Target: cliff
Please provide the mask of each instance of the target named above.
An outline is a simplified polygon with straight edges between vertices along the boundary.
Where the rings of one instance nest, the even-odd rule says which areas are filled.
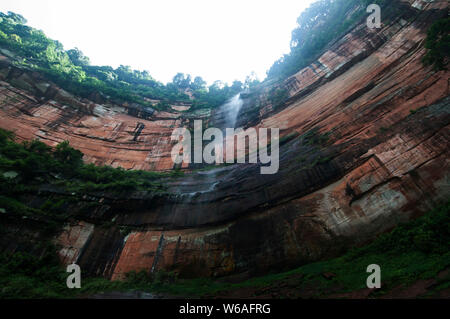
[[[239,164],[203,170],[188,170],[184,177],[166,180],[167,191],[156,194],[150,191],[128,192],[113,195],[108,193],[72,194],[49,188],[27,197],[28,202],[37,201],[44,196],[54,199],[75,198],[70,210],[92,207],[70,222],[56,240],[60,247],[59,254],[64,263],[77,262],[86,273],[120,280],[129,271],[174,269],[188,275],[224,275],[236,272],[261,271],[298,265],[338,255],[350,247],[364,243],[401,222],[414,218],[449,198],[449,72],[423,66],[422,59],[426,51],[423,45],[427,30],[433,21],[448,14],[448,1],[395,1],[393,5],[402,7],[402,14],[384,23],[381,29],[368,29],[363,20],[344,36],[336,40],[311,64],[286,80],[262,85],[255,91],[244,95],[244,104],[238,116],[237,127],[279,127],[281,131],[280,170],[277,175],[259,175],[259,164]],[[116,104],[107,101],[100,103],[72,96],[35,72],[13,66],[7,51],[0,58],[0,127],[15,132],[19,140],[39,139],[52,146],[65,140],[84,153],[86,162],[129,169],[170,170],[174,168],[170,155],[170,136],[174,128],[191,126],[194,118],[206,119],[211,126],[220,126],[225,116],[220,108],[198,115],[188,111],[148,112],[136,105]],[[285,103],[274,104],[270,98],[275,89],[286,90],[287,96]],[[28,239],[21,239],[15,244],[3,243],[0,249],[10,251],[24,249]],[[35,227],[17,226],[12,233],[33,234]]]

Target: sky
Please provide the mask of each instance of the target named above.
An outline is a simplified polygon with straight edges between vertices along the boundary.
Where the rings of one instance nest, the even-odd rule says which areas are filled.
[[[90,59],[92,65],[109,65],[115,68],[122,64],[140,70],[148,70],[155,79],[164,83],[170,82],[177,72],[200,76],[210,84],[217,79],[231,84],[235,80],[243,81],[253,70],[262,81],[273,62],[289,51],[291,32],[296,26],[296,20],[300,13],[314,0],[133,0],[0,0],[0,12],[12,11],[23,15],[28,21],[27,25],[44,31],[48,37],[61,42],[66,50],[77,47]]]

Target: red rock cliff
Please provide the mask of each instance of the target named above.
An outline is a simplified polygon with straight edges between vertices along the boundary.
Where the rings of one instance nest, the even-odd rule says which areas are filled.
[[[144,192],[125,194],[121,197],[94,196],[85,201],[101,201],[102,205],[79,223],[68,225],[57,241],[63,245],[60,254],[65,263],[76,262],[89,272],[120,280],[129,271],[169,269],[214,275],[250,270],[265,270],[273,267],[299,264],[338,254],[343,247],[364,242],[404,221],[419,215],[436,204],[449,199],[449,71],[434,71],[420,62],[426,51],[423,46],[427,29],[434,20],[447,14],[448,1],[395,1],[396,5],[404,5],[403,15],[383,25],[382,29],[369,30],[363,22],[330,45],[316,61],[283,82],[271,84],[246,99],[238,120],[239,126],[280,127],[282,136],[291,137],[280,148],[280,172],[275,175],[259,175],[259,165],[236,165],[189,173],[183,179],[167,181],[169,192],[158,196]],[[175,127],[188,125],[191,120],[176,112],[147,115],[128,105],[98,104],[76,98],[47,82],[38,75],[9,66],[8,57],[1,57],[0,127],[15,131],[20,140],[38,138],[52,145],[64,140],[84,152],[86,161],[132,169],[167,170],[172,168],[170,134]],[[285,106],[277,108],[268,102],[267,95],[272,87],[288,88],[289,100]],[[330,136],[325,146],[307,143],[307,131]],[[203,114],[212,123],[218,123],[223,115],[216,109],[211,115]],[[100,225],[111,220],[116,226],[106,229]],[[120,232],[126,226],[129,232]]]

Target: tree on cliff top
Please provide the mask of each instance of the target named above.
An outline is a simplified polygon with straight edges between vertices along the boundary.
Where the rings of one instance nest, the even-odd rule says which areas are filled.
[[[300,15],[297,20],[297,28],[293,30],[291,41],[291,50],[289,54],[286,54],[274,63],[267,73],[268,78],[285,78],[297,72],[309,64],[313,62],[326,46],[333,41],[347,32],[352,25],[363,17],[366,13],[366,8],[369,3],[375,3],[381,5],[387,4],[386,0],[320,0],[315,2]]]

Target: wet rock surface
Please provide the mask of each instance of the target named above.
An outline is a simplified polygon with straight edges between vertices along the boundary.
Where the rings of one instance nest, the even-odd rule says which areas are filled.
[[[132,292],[112,292],[97,294],[89,296],[88,296],[84,299],[162,299],[165,298],[161,295],[157,295],[150,293],[142,292],[138,291],[134,291]]]
[[[100,205],[84,213],[61,233],[56,241],[61,245],[60,256],[64,263],[76,262],[89,274],[121,280],[128,271],[176,270],[182,273],[216,276],[245,271],[256,273],[274,269],[281,269],[337,255],[349,246],[362,243],[406,220],[416,217],[449,198],[449,126],[450,122],[449,73],[423,66],[421,60],[426,51],[423,46],[427,28],[435,19],[446,15],[448,1],[423,2],[419,10],[406,1],[403,15],[386,23],[381,30],[368,30],[363,23],[334,43],[313,63],[282,83],[276,83],[250,95],[242,94],[243,103],[236,121],[235,127],[278,127],[281,133],[280,170],[276,175],[260,175],[260,164],[239,164],[186,172],[185,177],[165,180],[167,189],[162,193],[142,192],[115,194],[90,194],[75,207],[101,201]],[[36,75],[12,66],[6,57],[0,57],[0,127],[15,131],[19,140],[39,139],[51,146],[68,139],[71,145],[84,153],[86,162],[129,169],[172,170],[170,134],[175,127],[190,127],[195,116],[172,112],[147,111],[144,115],[139,107],[82,100],[72,96]],[[221,108],[200,114],[209,126],[226,127],[228,114]],[[272,106],[266,97],[273,86],[285,88],[289,95],[285,105]],[[65,196],[50,188],[40,193]]]

